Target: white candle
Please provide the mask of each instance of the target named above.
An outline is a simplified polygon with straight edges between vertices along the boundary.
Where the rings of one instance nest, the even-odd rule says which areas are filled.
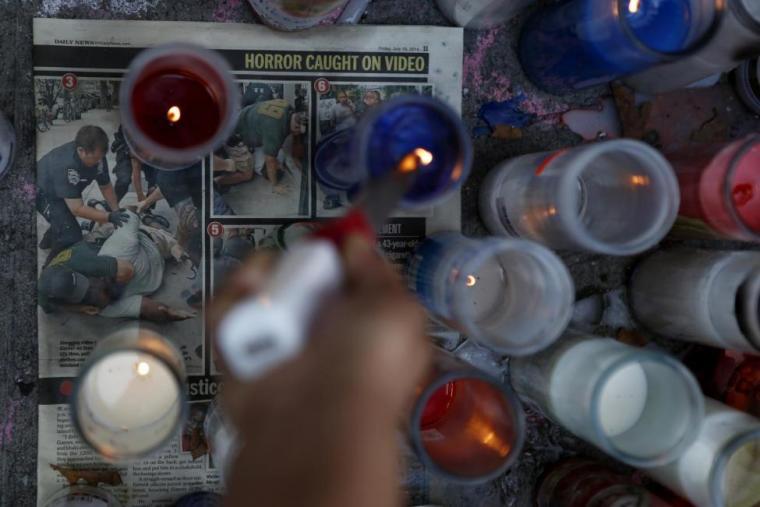
[[[85,402],[92,412],[95,419],[103,425],[124,430],[128,430],[153,424],[164,418],[177,415],[180,396],[179,387],[172,373],[164,363],[148,355],[129,351],[123,351],[109,355],[96,364],[89,374],[82,393]]]
[[[185,405],[184,385],[185,379],[184,363],[178,350],[166,339],[146,329],[128,329],[108,337],[99,343],[89,360],[82,366],[72,406],[72,413],[76,427],[85,441],[109,461],[121,461],[140,458],[154,451],[175,435],[184,413]]]
[[[643,368],[638,364],[633,363],[625,366],[611,375],[607,380],[602,388],[599,405],[599,413],[600,423],[605,433],[610,437],[621,435],[635,426],[643,413],[647,402],[648,384],[646,375]]]
[[[695,505],[713,505],[725,507],[752,507],[760,504],[760,420],[710,399],[705,398],[706,415],[697,440],[679,459],[665,466],[645,470],[648,475],[688,499]]]
[[[635,348],[611,339],[590,336],[569,330],[553,347],[529,357],[513,357],[510,362],[510,376],[514,387],[520,395],[535,402],[554,420],[578,436],[596,445],[617,459],[633,466],[654,467],[677,458],[696,439],[704,411],[702,396],[696,381],[680,362],[664,354]]]

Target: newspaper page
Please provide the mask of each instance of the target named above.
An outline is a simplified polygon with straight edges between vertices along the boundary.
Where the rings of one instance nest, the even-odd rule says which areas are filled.
[[[36,19],[34,23],[34,89],[37,107],[38,239],[39,304],[38,309],[40,395],[38,461],[38,505],[66,485],[83,481],[107,489],[127,506],[169,506],[181,496],[196,490],[218,491],[222,486],[202,429],[209,403],[222,387],[203,325],[204,307],[223,279],[247,255],[259,248],[285,248],[320,222],[343,213],[349,204],[344,196],[326,194],[315,181],[312,164],[315,147],[324,136],[353,126],[366,110],[401,94],[435,95],[461,111],[462,29],[432,27],[326,27],[302,33],[279,33],[257,25],[199,23]],[[193,167],[179,171],[160,171],[144,165],[131,155],[120,127],[119,88],[129,63],[142,49],[174,41],[192,42],[217,50],[230,63],[242,97],[241,107],[265,107],[273,120],[289,121],[283,111],[299,113],[308,118],[306,134],[276,135],[278,172],[275,183],[265,177],[262,148],[229,144]],[[189,418],[169,445],[148,459],[123,465],[104,464],[77,436],[69,416],[69,402],[77,372],[98,341],[129,326],[148,328],[171,340],[183,354],[188,377]],[[460,229],[460,195],[433,208],[396,214],[380,234],[379,245],[394,262],[404,263],[417,244],[430,232]],[[89,218],[88,208],[110,211],[115,207],[132,210],[119,228]],[[80,144],[102,145],[104,136],[109,141],[106,152],[82,150]],[[120,277],[125,262],[134,267],[134,276],[126,283]]]

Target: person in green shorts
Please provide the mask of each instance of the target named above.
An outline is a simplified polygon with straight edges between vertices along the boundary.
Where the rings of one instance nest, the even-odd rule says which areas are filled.
[[[227,164],[233,166],[215,179],[216,183],[225,186],[238,184],[252,179],[256,173],[263,175],[270,181],[274,193],[285,194],[288,188],[278,183],[278,175],[280,168],[278,157],[288,137],[292,135],[297,137],[305,134],[308,120],[306,112],[297,112],[285,99],[274,99],[253,104],[242,109],[235,133],[241,144],[254,152],[252,167],[242,167],[238,164]],[[215,164],[221,168],[225,166],[225,161],[215,158]]]

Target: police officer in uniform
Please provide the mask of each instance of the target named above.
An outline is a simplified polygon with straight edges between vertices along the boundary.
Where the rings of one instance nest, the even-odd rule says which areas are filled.
[[[75,140],[52,150],[38,162],[38,181],[37,210],[51,226],[40,243],[40,248],[45,249],[52,248],[51,255],[82,240],[82,233],[77,217],[103,223],[111,223],[118,227],[128,218],[125,212],[118,209],[118,204],[115,193],[110,181],[105,155],[109,144],[108,135],[98,126],[84,126],[78,131]],[[93,181],[97,182],[107,203],[113,211],[103,211],[86,206],[82,198],[82,193]]]
[[[305,112],[296,112],[292,106],[284,99],[276,99],[257,103],[242,109],[235,132],[242,140],[245,145],[253,149],[256,160],[252,171],[242,171],[216,177],[215,181],[221,185],[235,185],[252,179],[254,171],[265,176],[271,184],[273,192],[279,194],[285,194],[287,189],[277,183],[280,166],[277,158],[280,150],[289,136],[300,136],[305,134],[308,119]]]

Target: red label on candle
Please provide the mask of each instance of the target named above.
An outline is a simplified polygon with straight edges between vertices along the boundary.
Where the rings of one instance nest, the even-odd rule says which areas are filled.
[[[207,142],[217,133],[221,120],[220,102],[202,78],[179,69],[163,69],[141,78],[135,86],[132,96],[132,107],[136,122],[145,135],[157,143],[170,148],[180,149],[196,146]]]

